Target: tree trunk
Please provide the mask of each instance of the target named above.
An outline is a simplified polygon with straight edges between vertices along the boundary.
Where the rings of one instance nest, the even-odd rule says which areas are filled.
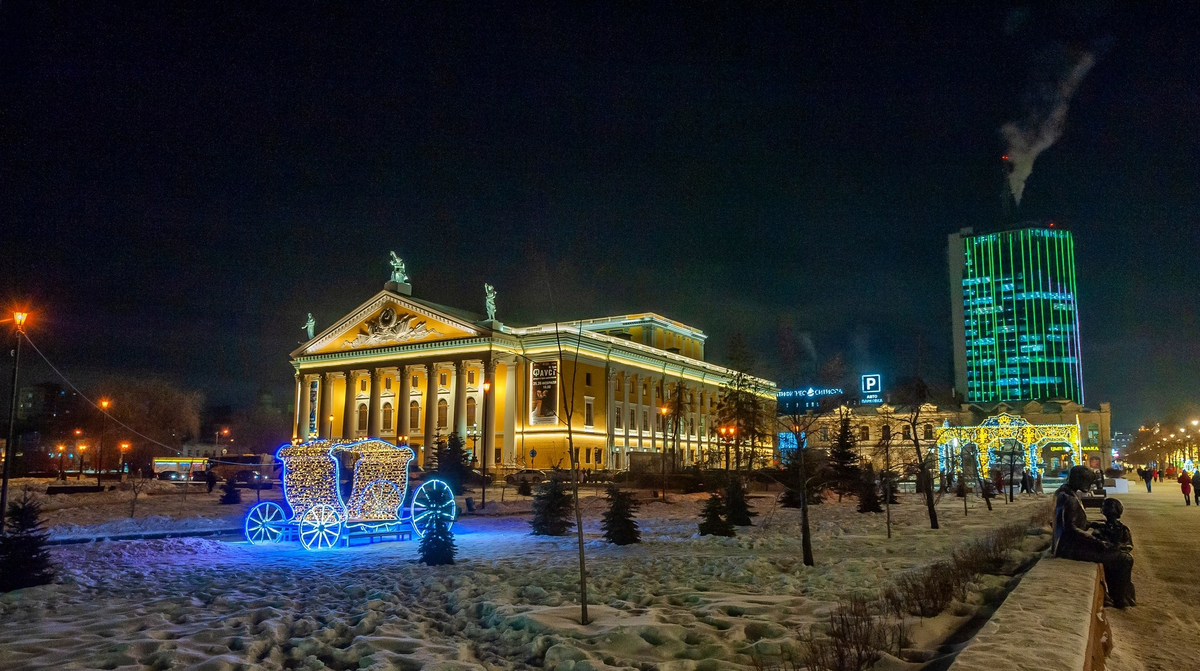
[[[924,482],[924,486],[927,511],[930,522],[930,528],[935,530],[940,528],[939,526],[934,496],[933,487],[932,476],[929,472],[927,467],[923,466],[921,470]]]

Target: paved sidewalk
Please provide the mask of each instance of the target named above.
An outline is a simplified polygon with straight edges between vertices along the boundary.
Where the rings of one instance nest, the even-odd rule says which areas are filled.
[[[1152,494],[1146,494],[1143,482],[1131,482],[1131,494],[1117,496],[1125,506],[1124,521],[1133,532],[1135,564],[1133,574],[1138,606],[1126,610],[1106,609],[1114,636],[1114,650],[1108,662],[1108,671],[1176,671],[1200,668],[1200,557],[1200,506],[1185,506],[1179,485],[1173,482],[1154,483]],[[1089,511],[1090,517],[1099,511]]]

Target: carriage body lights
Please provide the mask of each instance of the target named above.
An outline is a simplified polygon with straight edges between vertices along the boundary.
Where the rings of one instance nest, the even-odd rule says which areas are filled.
[[[936,429],[936,442],[940,469],[947,472],[958,472],[962,471],[961,450],[968,445],[976,445],[979,472],[989,473],[992,465],[996,463],[1005,441],[1013,441],[1021,446],[1025,467],[1032,473],[1039,472],[1045,467],[1040,456],[1043,446],[1055,443],[1067,443],[1062,450],[1073,455],[1078,464],[1082,458],[1080,443],[1080,429],[1078,424],[1050,424],[1034,425],[1023,418],[1005,413],[985,419],[977,426],[952,427],[947,424]]]
[[[298,445],[286,445],[278,450],[276,456],[283,464],[282,484],[285,499],[292,509],[291,519],[298,520],[313,507],[324,504],[345,512],[345,519],[352,523],[360,522],[394,524],[397,520],[407,491],[408,470],[415,453],[406,446],[397,447],[381,440],[346,442],[320,440]],[[341,468],[340,452],[347,452],[355,456],[353,487],[349,501],[343,501],[340,490]]]

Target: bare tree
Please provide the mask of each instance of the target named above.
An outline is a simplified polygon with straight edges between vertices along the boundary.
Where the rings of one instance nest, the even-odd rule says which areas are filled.
[[[930,464],[936,461],[936,445],[931,438],[927,438],[923,431],[923,425],[927,422],[924,413],[928,412],[930,396],[929,386],[918,376],[901,383],[893,395],[905,409],[905,413],[900,420],[909,426],[912,438],[912,452],[910,464],[917,475],[917,490],[924,494],[931,529],[939,529],[936,506],[933,489],[933,477]]]
[[[559,420],[565,422],[567,429],[568,454],[571,468],[572,493],[576,522],[580,585],[581,624],[586,625],[590,622],[587,609],[588,600],[582,516],[579,500],[578,486],[580,478],[578,455],[573,442],[573,428],[572,424],[579,355],[582,337],[582,323],[575,334],[576,340],[571,371],[571,378],[569,389],[562,379],[559,386],[562,390],[563,400],[559,407]],[[559,325],[555,323],[555,334],[558,356],[559,377],[563,377],[564,348]]]
[[[130,502],[130,518],[135,517],[137,504],[139,496],[153,479],[145,477],[141,469],[134,469],[124,486],[133,493]]]

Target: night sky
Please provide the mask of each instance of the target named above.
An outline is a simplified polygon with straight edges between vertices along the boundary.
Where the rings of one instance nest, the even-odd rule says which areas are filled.
[[[706,330],[711,360],[722,361],[730,334],[743,331],[758,353],[761,374],[775,374],[777,324],[784,320],[812,337],[817,358],[842,352],[855,371],[952,379],[945,235],[964,226],[989,226],[1000,218],[1002,123],[1014,114],[1031,64],[1026,45],[1005,36],[1009,5],[882,9],[868,3],[784,3],[753,11],[721,4],[633,9],[569,2],[517,8],[460,3],[398,8],[391,3],[357,3],[353,10],[292,3],[219,8],[215,3],[23,3],[6,0],[0,11],[0,300],[33,309],[33,341],[82,383],[107,374],[158,375],[204,390],[211,403],[249,404],[261,389],[291,401],[289,358],[310,310],[322,329],[382,288],[390,249],[406,259],[416,296],[482,312],[484,280],[497,286],[500,320],[517,324],[653,310]],[[1116,6],[1105,22],[1112,40],[1072,101],[1065,133],[1036,163],[1020,214],[1069,224],[1077,239],[1086,399],[1113,402],[1115,427],[1127,429],[1183,400],[1200,399],[1200,336],[1195,265],[1200,249],[1200,64],[1195,47],[1200,15],[1191,9]]]

